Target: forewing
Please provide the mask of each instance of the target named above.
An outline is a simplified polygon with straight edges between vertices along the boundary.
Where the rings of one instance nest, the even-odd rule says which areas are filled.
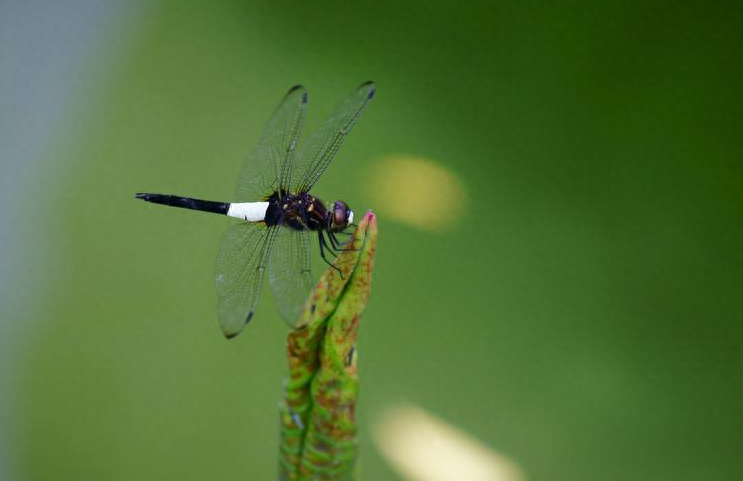
[[[308,138],[302,143],[295,159],[289,184],[294,193],[309,191],[325,170],[339,149],[345,138],[359,118],[374,95],[376,85],[372,82],[366,82],[361,86],[334,110],[330,117]]]
[[[218,296],[218,316],[223,333],[228,339],[238,335],[252,317],[258,302],[265,274],[267,262],[271,250],[272,240],[277,231],[276,227],[267,227],[261,223],[240,223],[229,226],[223,237],[215,266],[215,283]]]
[[[278,188],[282,179],[287,177],[286,170],[291,166],[293,157],[296,150],[298,137],[306,115],[307,95],[304,87],[297,85],[288,92],[270,119],[259,142],[244,162],[238,181],[234,201],[241,202],[264,200]]]
[[[277,234],[269,264],[269,280],[273,296],[281,315],[290,327],[294,327],[299,319],[300,312],[312,288],[312,281],[310,263],[309,235],[307,230],[300,231],[288,228],[281,228]]]

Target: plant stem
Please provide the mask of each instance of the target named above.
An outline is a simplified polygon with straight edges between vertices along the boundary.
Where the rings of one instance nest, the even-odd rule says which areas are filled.
[[[299,327],[288,334],[287,345],[289,377],[285,384],[285,394],[280,411],[281,438],[279,470],[281,480],[301,481],[311,479],[346,480],[351,478],[357,454],[357,429],[355,411],[358,389],[356,340],[359,321],[370,296],[372,272],[377,240],[377,218],[370,210],[362,219],[344,250],[333,263],[336,268],[329,268],[321,277],[308,299],[300,318]]]

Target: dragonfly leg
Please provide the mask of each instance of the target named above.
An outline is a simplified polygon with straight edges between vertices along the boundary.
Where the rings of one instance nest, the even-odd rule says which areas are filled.
[[[361,249],[356,249],[342,246],[339,240],[336,238],[334,233],[328,233],[328,237],[330,240],[331,244],[333,244],[336,251],[340,251],[343,252],[348,251],[352,252],[360,250]],[[352,237],[353,234],[348,234]],[[347,244],[349,239],[347,239],[346,242]]]
[[[338,267],[334,265],[326,258],[324,249],[328,248],[327,249],[332,252],[325,239],[321,230],[318,232],[318,236],[320,248],[320,254],[323,261],[336,270],[340,273],[342,279],[343,279],[343,275],[341,271]]]
[[[335,234],[340,235],[342,235],[341,234],[345,236],[345,239],[343,241],[339,241],[338,244],[340,245],[344,245],[349,243],[353,240],[354,236],[354,231],[346,232],[348,231],[342,231]]]
[[[338,240],[332,232],[328,232],[328,239],[334,251],[339,251],[342,249],[340,249]]]

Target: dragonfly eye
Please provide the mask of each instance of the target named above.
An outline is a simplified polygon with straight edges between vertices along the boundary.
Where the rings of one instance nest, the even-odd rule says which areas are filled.
[[[345,229],[348,224],[349,220],[348,220],[350,211],[346,203],[342,201],[335,201],[333,208],[332,224],[331,229],[335,231],[339,231]]]

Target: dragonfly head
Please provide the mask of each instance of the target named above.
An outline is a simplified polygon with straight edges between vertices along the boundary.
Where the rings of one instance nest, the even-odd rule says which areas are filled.
[[[329,229],[330,232],[339,232],[344,230],[349,224],[353,222],[353,212],[345,202],[338,200],[333,205],[332,212],[330,216]]]

